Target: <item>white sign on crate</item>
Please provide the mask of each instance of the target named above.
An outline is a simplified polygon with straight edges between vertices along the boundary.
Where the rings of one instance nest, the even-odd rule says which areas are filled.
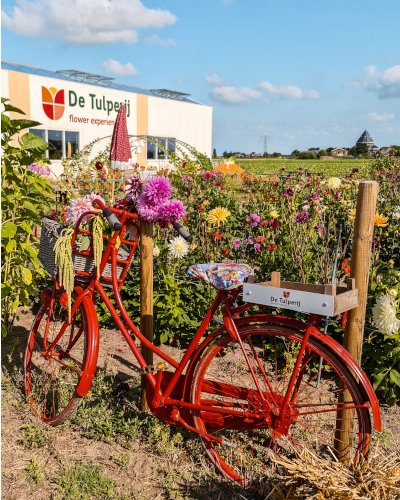
[[[326,316],[334,316],[334,296],[289,289],[266,286],[258,284],[244,283],[243,288],[243,301],[273,307],[293,310],[301,312],[310,313]]]
[[[152,170],[149,170],[145,171],[141,171],[139,172],[139,176],[141,181],[148,180],[156,176],[157,175],[157,171]]]

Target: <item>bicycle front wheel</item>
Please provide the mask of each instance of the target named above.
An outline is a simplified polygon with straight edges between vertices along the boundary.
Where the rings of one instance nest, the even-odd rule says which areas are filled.
[[[252,374],[239,343],[227,335],[217,340],[202,357],[194,375],[191,394],[191,403],[207,405],[207,411],[193,411],[194,425],[200,431],[210,433],[222,438],[225,445],[200,436],[201,443],[214,466],[231,481],[242,486],[255,486],[264,477],[269,475],[277,460],[299,454],[306,447],[319,457],[325,459],[333,459],[332,454],[345,448],[347,457],[353,460],[359,455],[366,455],[369,449],[371,422],[368,410],[362,405],[367,401],[359,384],[346,366],[337,355],[317,339],[310,336],[303,359],[303,368],[297,377],[296,394],[291,399],[282,421],[279,417],[282,405],[305,333],[280,326],[250,325],[239,330],[252,370]],[[351,433],[342,437],[336,423],[338,419],[351,419]],[[236,413],[232,415],[217,413],[220,408],[227,408]],[[320,357],[322,357],[321,382],[317,384]],[[343,401],[343,389],[348,389],[350,397]],[[349,417],[348,407],[355,407],[354,416]],[[248,413],[258,416],[253,418]]]
[[[73,315],[69,324],[66,328],[68,312],[66,294],[59,294],[55,300],[52,312],[49,315],[49,302],[43,302],[31,328],[25,353],[24,364],[24,379],[25,393],[31,404],[32,410],[46,423],[53,426],[59,425],[68,419],[76,409],[81,401],[81,397],[76,390],[89,360],[96,360],[98,343],[89,342],[89,313],[88,308],[94,305],[87,299],[82,301]],[[77,297],[75,290],[72,294],[72,307]]]

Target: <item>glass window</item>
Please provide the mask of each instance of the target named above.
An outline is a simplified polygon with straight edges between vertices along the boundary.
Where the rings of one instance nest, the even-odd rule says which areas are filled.
[[[45,140],[45,130],[43,129],[29,129],[29,132],[37,136],[43,138],[41,139]]]
[[[156,145],[148,140],[147,143],[147,160],[155,160],[156,158]]]
[[[175,153],[175,139],[173,139],[169,138],[167,143],[168,151]]]
[[[65,132],[65,151],[66,157],[67,159],[71,159],[75,153],[76,154],[79,150],[79,133],[77,132],[67,132],[69,131]]]
[[[49,159],[57,160],[61,160],[62,156],[62,145],[63,135],[62,131],[55,131],[49,130],[48,133],[48,142],[52,149],[49,150]]]
[[[164,150],[166,149],[166,139],[164,138],[158,138],[158,140],[162,147],[161,147],[157,145],[157,159],[159,160],[163,160],[166,158],[166,154]]]

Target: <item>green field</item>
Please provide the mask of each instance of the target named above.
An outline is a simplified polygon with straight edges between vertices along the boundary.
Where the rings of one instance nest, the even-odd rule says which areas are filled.
[[[358,167],[362,172],[362,167],[368,164],[369,159],[341,160],[319,160],[277,159],[237,159],[236,164],[245,170],[253,173],[258,174],[270,171],[279,171],[279,167],[284,166],[286,172],[291,171],[297,171],[299,167],[306,168],[312,172],[324,173],[329,176],[340,176],[346,173],[350,173],[354,167]]]

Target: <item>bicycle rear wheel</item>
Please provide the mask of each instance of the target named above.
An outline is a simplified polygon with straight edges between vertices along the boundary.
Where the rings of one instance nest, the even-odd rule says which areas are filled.
[[[82,378],[89,361],[96,364],[97,356],[98,342],[91,341],[89,333],[90,329],[89,320],[92,315],[89,308],[94,306],[88,299],[84,299],[79,305],[69,324],[50,350],[52,344],[58,336],[67,320],[68,312],[66,295],[60,293],[55,300],[52,312],[49,317],[49,302],[43,302],[31,328],[25,353],[24,364],[24,379],[25,393],[31,404],[32,410],[46,423],[53,426],[59,425],[68,419],[78,407],[81,398],[76,389]],[[72,308],[78,295],[74,290],[72,294]],[[48,331],[46,337],[46,327],[48,321]]]
[[[333,459],[332,454],[345,447],[347,456],[353,460],[359,455],[366,455],[369,449],[371,422],[368,410],[362,406],[367,400],[358,382],[338,356],[317,339],[310,336],[304,358],[302,378],[298,378],[297,394],[290,403],[282,422],[278,418],[287,387],[296,361],[304,333],[281,326],[255,325],[242,327],[239,331],[254,373],[267,403],[263,402],[239,344],[227,335],[216,341],[203,356],[198,365],[192,382],[191,403],[208,405],[208,411],[193,411],[195,428],[203,432],[208,432],[222,438],[231,446],[222,445],[199,435],[201,443],[210,459],[218,470],[231,481],[242,486],[255,486],[264,477],[269,475],[275,464],[274,460],[297,455],[306,447],[319,457],[325,459]],[[343,408],[356,406],[349,439],[344,442],[340,435],[335,437],[337,418],[347,419]],[[237,416],[224,415],[217,412],[221,406],[237,412]],[[345,388],[352,394],[349,400],[341,403],[341,394]],[[319,357],[322,356],[321,383],[317,388]],[[243,415],[243,411],[257,415],[258,419]]]

